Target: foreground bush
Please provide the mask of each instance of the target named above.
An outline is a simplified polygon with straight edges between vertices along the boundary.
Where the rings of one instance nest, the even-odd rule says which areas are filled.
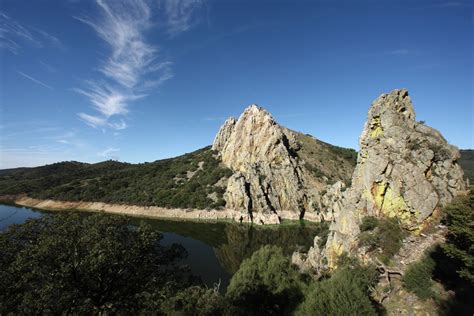
[[[433,284],[432,279],[433,272],[435,267],[435,261],[431,257],[427,256],[418,262],[411,264],[405,273],[403,277],[403,284],[406,289],[416,294],[419,298],[423,299],[427,299],[433,297],[434,293],[432,289]]]
[[[375,285],[378,279],[378,275],[373,267],[368,267],[354,266],[352,267],[343,267],[336,271],[331,278],[313,284],[306,294],[304,302],[298,308],[296,314],[301,316],[312,315],[326,315],[330,316],[351,315],[377,315],[376,310],[370,298],[370,287]]]
[[[231,314],[250,315],[254,315],[289,314],[296,306],[302,298],[301,285],[298,280],[298,273],[290,265],[290,260],[288,256],[284,256],[281,248],[267,245],[258,250],[248,259],[244,260],[239,269],[234,275],[227,290],[226,298],[230,304]]]
[[[225,303],[223,297],[218,292],[213,289],[208,289],[197,286],[192,286],[178,293],[178,294],[162,304],[161,311],[167,315],[174,315],[191,316],[198,315],[202,316],[213,315],[222,315],[225,310]]]
[[[180,268],[176,263],[185,256],[185,249],[176,245],[165,247],[160,244],[161,235],[147,226],[132,227],[124,217],[100,215],[83,216],[70,213],[26,221],[23,225],[12,225],[4,232],[0,233],[0,314],[79,314],[134,313],[143,308],[142,304],[147,303],[160,304],[164,297],[171,296],[173,292],[189,284],[188,271]]]
[[[398,252],[401,247],[403,238],[406,236],[406,232],[399,225],[397,218],[385,218],[365,217],[360,226],[361,232],[359,236],[359,244],[368,248],[369,251],[380,249],[381,253],[378,258],[386,264],[388,264],[391,258]]]
[[[466,197],[458,198],[445,208],[446,217],[445,222],[448,227],[449,231],[447,238],[446,243],[443,247],[444,252],[450,257],[456,260],[459,264],[457,271],[460,277],[474,284],[474,195],[471,189],[469,193]]]

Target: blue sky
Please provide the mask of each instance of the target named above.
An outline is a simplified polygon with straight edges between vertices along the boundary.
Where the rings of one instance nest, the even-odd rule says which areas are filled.
[[[152,161],[189,152],[210,144],[226,117],[239,115],[246,106],[256,103],[268,109],[281,125],[310,134],[326,142],[356,149],[370,103],[381,94],[400,87],[409,89],[418,119],[441,131],[448,141],[461,148],[474,148],[473,111],[473,7],[471,1],[384,1],[323,1],[139,0],[135,1],[109,0],[64,0],[52,1],[0,0],[0,168],[38,165],[67,160],[94,162],[110,159],[132,162]]]

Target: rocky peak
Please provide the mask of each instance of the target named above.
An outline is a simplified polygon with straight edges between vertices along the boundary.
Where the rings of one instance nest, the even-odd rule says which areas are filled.
[[[245,109],[238,119],[230,118],[222,125],[215,139],[212,147],[223,164],[234,172],[228,180],[225,195],[226,208],[248,212],[252,221],[278,222],[280,217],[295,219],[304,217],[313,220],[326,220],[336,218],[340,209],[339,196],[343,187],[338,181],[348,182],[354,167],[352,151],[322,142],[311,136],[293,131],[279,125],[268,111],[258,105],[252,104]]]
[[[270,114],[264,109],[254,104],[246,108],[237,121],[231,118],[224,123],[214,141],[213,149],[217,151],[224,165],[230,168],[234,173],[229,180],[225,197],[228,208],[246,210],[250,212],[276,213],[281,210],[291,210],[300,214],[307,203],[305,193],[300,190],[304,185],[302,171],[295,157],[294,150],[290,145],[289,138],[295,139],[293,135],[277,124]]]
[[[214,148],[221,147],[220,154],[223,162],[229,167],[234,170],[244,172],[251,165],[265,164],[278,165],[282,163],[292,163],[283,157],[291,156],[292,148],[289,147],[288,136],[294,138],[289,132],[287,136],[283,129],[278,125],[270,114],[264,109],[254,104],[245,109],[237,121],[233,123],[232,119],[227,120],[216,138],[218,142],[214,144]],[[222,140],[226,140],[223,146],[218,144]]]
[[[368,118],[360,139],[360,148],[356,168],[353,174],[351,187],[346,193],[342,202],[342,211],[331,227],[332,232],[327,242],[325,251],[330,265],[334,265],[337,256],[356,247],[356,237],[359,232],[359,225],[362,218],[367,215],[378,216],[397,217],[406,229],[419,231],[439,208],[451,201],[453,197],[465,190],[462,170],[457,162],[460,155],[458,149],[447,142],[437,130],[415,121],[415,114],[408,92],[403,89],[379,96],[368,111]]]

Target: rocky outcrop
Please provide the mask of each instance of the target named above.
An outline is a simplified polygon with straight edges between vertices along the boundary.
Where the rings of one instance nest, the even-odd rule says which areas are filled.
[[[321,259],[321,251],[319,245],[320,237],[315,235],[313,246],[309,249],[307,253],[301,252],[293,252],[291,259],[291,263],[298,268],[300,272],[305,273],[317,275],[320,273],[319,268],[321,267],[320,263]]]
[[[353,250],[356,246],[356,237],[359,232],[359,225],[362,218],[368,215],[382,217],[397,217],[404,228],[414,231],[419,230],[438,209],[451,201],[453,197],[465,190],[465,183],[463,179],[463,172],[457,162],[460,156],[458,149],[447,142],[438,131],[415,120],[415,113],[407,90],[402,89],[381,95],[370,107],[366,124],[360,138],[360,149],[356,168],[352,178],[352,186],[345,192],[339,217],[331,226],[331,233],[326,245],[325,253],[329,266],[334,266],[337,258],[343,252]]]
[[[223,149],[226,144],[227,141],[230,137],[237,121],[234,117],[229,117],[225,122],[220,129],[214,140],[212,147],[212,149],[219,152]]]
[[[252,218],[258,214],[280,214],[284,212],[296,213],[300,219],[308,212],[318,214],[319,219],[331,218],[334,213],[326,214],[320,210],[325,210],[321,203],[321,191],[326,187],[322,180],[318,182],[304,166],[305,162],[298,156],[298,152],[301,148],[301,143],[296,140],[295,133],[278,125],[267,111],[256,105],[250,105],[237,120],[231,118],[226,121],[215,138],[212,148],[216,151],[223,164],[234,172],[228,180],[227,188],[224,197],[227,209],[246,210]]]

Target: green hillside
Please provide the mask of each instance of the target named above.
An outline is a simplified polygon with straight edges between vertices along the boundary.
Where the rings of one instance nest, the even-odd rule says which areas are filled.
[[[228,169],[222,167],[214,157],[210,147],[177,157],[143,164],[132,164],[110,161],[93,164],[74,162],[64,162],[33,168],[24,168],[4,170],[0,173],[0,195],[17,194],[25,193],[32,197],[43,199],[52,199],[70,201],[100,201],[110,203],[119,203],[135,205],[152,205],[166,207],[213,208],[223,206],[224,202],[222,198],[224,188],[215,184],[222,178],[228,177],[232,172]]]

